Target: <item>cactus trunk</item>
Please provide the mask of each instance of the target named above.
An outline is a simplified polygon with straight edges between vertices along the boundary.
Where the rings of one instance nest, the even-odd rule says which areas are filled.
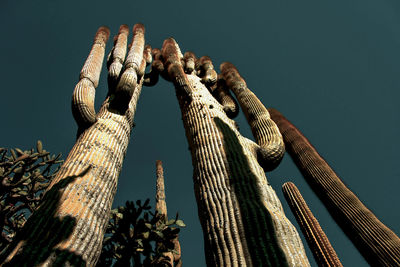
[[[126,83],[125,88],[131,88],[132,94],[127,108],[122,114],[112,111],[109,106],[112,101],[111,96],[105,100],[98,114],[94,113],[93,103],[94,99],[94,90],[97,85],[103,60],[106,38],[98,38],[98,34],[104,34],[104,26],[97,33],[93,47],[81,73],[81,80],[74,91],[73,104],[74,115],[79,127],[77,140],[64,163],[46,193],[43,201],[38,210],[33,213],[9,250],[2,254],[6,266],[45,266],[49,265],[60,266],[66,265],[81,266],[94,266],[100,254],[102,242],[117,184],[117,179],[122,167],[123,160],[127,149],[137,103],[141,91],[143,78],[139,77],[138,83]],[[134,39],[144,39],[144,29],[142,25],[136,25],[134,29]],[[120,34],[127,35],[126,25],[120,28]],[[131,49],[130,53],[143,53],[143,51],[138,52]]]
[[[214,98],[198,76],[193,73],[185,74],[181,61],[182,56],[178,46],[172,38],[164,41],[163,54],[169,77],[174,83],[182,114],[182,118],[192,157],[194,189],[198,206],[198,212],[204,235],[206,260],[208,266],[309,266],[308,260],[305,255],[302,243],[295,229],[285,216],[281,204],[274,191],[267,181],[263,168],[258,164],[256,151],[259,145],[240,135],[233,120],[229,119],[220,103]]]
[[[278,126],[283,136],[288,151],[307,181],[328,209],[330,213],[367,261],[374,266],[400,266],[400,240],[398,236],[378,219],[341,180],[329,166],[305,137],[301,133],[301,132],[276,110],[269,109],[271,116]]]

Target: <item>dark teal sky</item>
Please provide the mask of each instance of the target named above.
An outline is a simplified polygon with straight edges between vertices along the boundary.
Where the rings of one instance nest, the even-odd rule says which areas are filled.
[[[183,51],[192,50],[199,56],[209,55],[217,68],[225,60],[235,64],[248,85],[267,107],[276,107],[303,132],[344,181],[381,220],[398,234],[400,233],[399,192],[400,180],[399,147],[400,81],[400,3],[396,0],[343,0],[329,1],[309,0],[223,1],[91,1],[20,1],[2,0],[0,4],[0,23],[2,30],[0,77],[2,82],[0,146],[28,148],[34,146],[37,139],[41,139],[46,149],[66,156],[74,143],[77,128],[71,113],[71,96],[81,68],[89,52],[96,29],[102,25],[108,25],[113,35],[117,33],[120,24],[127,23],[130,27],[139,22],[145,24],[147,43],[160,48],[164,39],[171,36],[175,38]],[[122,171],[114,204],[121,205],[127,200],[155,198],[155,159],[164,161],[168,209],[172,217],[177,210],[187,225],[180,237],[185,266],[204,266],[203,241],[193,192],[191,160],[173,85],[160,80],[158,86],[143,89],[135,119],[136,123]],[[336,250],[344,266],[368,266],[364,260],[338,227],[305,182],[287,154],[280,168],[266,175],[280,197],[289,218],[298,227],[281,193],[281,184],[290,180],[296,184]],[[95,100],[98,108],[107,93],[105,67]],[[253,139],[244,117],[237,118],[242,134]],[[312,256],[308,251],[310,261],[316,266]],[[109,40],[107,52],[113,44]]]

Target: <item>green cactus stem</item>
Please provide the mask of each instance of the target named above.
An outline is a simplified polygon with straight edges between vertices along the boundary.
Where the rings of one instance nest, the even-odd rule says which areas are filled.
[[[175,40],[171,38],[165,40],[162,49],[162,56],[167,79],[174,83],[179,104],[181,109],[184,126],[192,157],[194,172],[193,177],[195,193],[198,206],[198,212],[204,235],[206,261],[208,266],[309,266],[300,238],[296,230],[286,217],[276,193],[268,183],[264,171],[257,161],[256,151],[259,146],[252,141],[240,135],[233,120],[229,119],[224,111],[223,107],[212,95],[207,87],[213,88],[212,82],[206,85],[202,84],[202,72],[195,72],[192,64],[188,64],[188,55],[185,66],[181,63],[185,61]]]
[[[94,111],[92,108],[93,90],[97,85],[99,77],[108,29],[101,27],[96,34],[95,40],[91,51],[81,73],[81,78],[74,92],[73,101],[73,112],[81,132],[67,158],[46,192],[42,203],[28,220],[16,239],[2,255],[0,261],[5,261],[4,266],[46,266],[50,265],[57,266],[71,265],[76,266],[94,266],[99,256],[104,234],[116,189],[118,176],[120,172],[128,144],[137,103],[141,91],[143,78],[137,77],[136,73],[139,67],[143,73],[146,61],[143,56],[144,50],[144,26],[139,24],[134,27],[132,44],[125,64],[119,75],[124,78],[117,84],[130,92],[126,95],[129,106],[122,114],[114,110],[123,111],[120,107],[109,108],[113,100],[112,92],[107,98],[93,120]],[[123,25],[117,37],[110,62],[121,62],[121,57],[126,53],[117,49],[126,49],[125,43],[127,32],[127,27]],[[110,75],[116,75],[117,71],[111,71]],[[115,68],[109,63],[110,69]],[[80,87],[84,83],[88,85]],[[114,93],[118,95],[118,89]],[[111,92],[115,90],[110,88]]]
[[[374,266],[400,266],[400,239],[395,233],[381,222],[358,198],[342,181],[319,154],[302,133],[281,114],[277,110],[271,109],[269,111],[273,120],[276,122],[282,134],[289,153],[307,181],[327,208],[332,216],[354,244],[367,261]]]
[[[287,201],[291,209],[297,220],[318,265],[318,266],[322,266],[343,267],[335,251],[331,245],[327,237],[317,220],[312,213],[296,186],[292,182],[288,182],[283,185],[282,190]]]

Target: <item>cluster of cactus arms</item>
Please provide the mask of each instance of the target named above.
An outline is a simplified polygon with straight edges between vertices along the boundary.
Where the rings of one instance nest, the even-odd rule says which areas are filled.
[[[78,125],[78,138],[64,163],[47,190],[41,204],[28,220],[15,239],[1,255],[0,261],[5,266],[46,265],[60,266],[67,265],[80,266],[84,265],[93,266],[99,257],[103,238],[117,185],[117,180],[126,151],[133,123],[137,102],[141,91],[145,67],[151,60],[151,49],[144,46],[144,25],[138,24],[133,27],[133,39],[126,59],[127,42],[129,29],[126,25],[121,26],[108,59],[109,73],[108,77],[109,89],[108,95],[97,114],[94,109],[95,88],[98,84],[109,31],[106,27],[102,27],[97,31],[92,48],[80,74],[80,79],[73,93],[72,108],[74,117]]]
[[[292,157],[307,181],[318,196],[325,205],[332,216],[365,258],[370,265],[377,266],[400,266],[400,239],[395,233],[381,222],[358,198],[341,180],[318,153],[316,150],[295,126],[290,123],[285,117],[276,110],[269,109],[272,118],[277,124],[283,136],[287,148]]]
[[[194,170],[193,178],[199,216],[204,235],[207,266],[309,266],[300,237],[294,227],[285,216],[280,202],[265,176],[265,170],[271,170],[277,166],[284,153],[284,144],[278,129],[270,118],[267,110],[252,92],[247,88],[246,84],[232,64],[228,63],[221,64],[221,73],[219,77],[213,68],[211,60],[207,57],[197,59],[193,53],[187,52],[183,55],[174,39],[170,38],[165,40],[161,51],[157,49],[153,50],[154,59],[149,84],[154,84],[151,80],[158,74],[174,84],[191,153]],[[235,93],[256,138],[256,143],[240,135],[235,123],[231,118],[239,112],[236,102],[229,93],[229,89]]]
[[[16,233],[22,228],[30,214],[36,210],[43,196],[43,192],[47,188],[59,169],[61,164],[64,161],[60,160],[61,154],[56,155],[51,155],[49,151],[44,150],[41,141],[37,142],[36,150],[32,149],[23,151],[17,148],[13,149],[0,148],[0,227],[1,231],[0,242],[0,251],[2,251],[11,243],[14,238]]]
[[[343,267],[335,251],[331,245],[327,237],[320,226],[317,220],[312,213],[303,198],[301,194],[295,185],[290,182],[288,182],[283,185],[282,189],[286,199],[293,212],[297,220],[313,254],[318,266],[322,266]]]
[[[181,266],[181,260],[180,245],[178,240],[179,228],[185,226],[182,220],[178,219],[178,214],[174,219],[168,220],[165,198],[164,181],[163,170],[161,161],[156,162],[157,173],[156,212],[150,212],[149,198],[142,204],[140,200],[136,201],[136,205],[132,202],[128,201],[125,205],[111,211],[110,221],[108,226],[103,244],[103,249],[97,266],[166,266],[177,267]]]

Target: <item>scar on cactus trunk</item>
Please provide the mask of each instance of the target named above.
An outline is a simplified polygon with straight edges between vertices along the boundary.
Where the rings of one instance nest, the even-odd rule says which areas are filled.
[[[317,220],[312,213],[296,186],[292,182],[288,182],[283,185],[282,189],[285,197],[296,218],[313,254],[318,266],[322,266],[343,267],[336,253]]]
[[[230,94],[223,94],[224,106],[215,99],[210,91],[214,92],[218,78],[211,61],[208,57],[197,59],[193,53],[186,52],[184,57],[174,39],[170,38],[165,40],[160,55],[159,50],[153,50],[153,55],[159,59],[156,65],[153,61],[152,68],[167,80],[174,84],[191,153],[194,171],[193,178],[199,216],[203,230],[207,266],[309,266],[300,238],[296,230],[286,217],[275,192],[268,183],[263,169],[260,165],[258,159],[269,153],[257,153],[265,147],[240,135],[234,121],[228,117],[227,111],[231,110],[229,116],[233,117],[238,106]],[[266,160],[264,164],[272,169],[276,163]],[[257,124],[255,128],[271,127],[272,124],[262,125]],[[253,115],[252,107],[244,106]],[[228,87],[224,87],[225,92],[229,92]],[[225,86],[223,82],[216,86]]]
[[[94,109],[95,88],[97,87],[109,32],[108,28],[100,27],[96,34],[92,48],[80,74],[80,79],[75,88],[72,99],[72,112],[78,125],[78,138],[61,168],[49,187],[39,208],[28,220],[21,232],[10,246],[1,256],[1,260],[4,266],[37,266],[52,265],[56,266],[67,265],[83,265],[94,266],[100,254],[102,241],[112,203],[116,190],[118,176],[120,172],[128,144],[134,116],[143,81],[143,74],[151,48],[144,46],[144,25],[136,24],[133,29],[133,38],[131,47],[124,63],[129,30],[126,25],[121,25],[108,59],[109,75],[109,94],[97,114]]]
[[[274,109],[269,109],[272,118],[277,124],[283,136],[287,148],[294,161],[311,187],[325,205],[332,216],[370,265],[375,266],[400,266],[400,240],[398,236],[375,216],[341,180],[301,132],[280,113]]]

